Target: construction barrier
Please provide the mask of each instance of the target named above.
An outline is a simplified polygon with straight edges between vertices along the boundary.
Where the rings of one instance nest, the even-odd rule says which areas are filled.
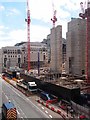
[[[54,107],[49,108],[53,111],[54,111]]]
[[[61,114],[61,112],[58,108],[57,113],[60,114]]]
[[[55,112],[59,114],[64,118],[62,119],[66,119],[64,120],[69,119],[73,117],[68,117],[66,113],[66,115],[63,113],[64,112],[59,109],[57,109],[47,103],[42,101],[42,100],[39,99],[37,100],[36,101],[41,104]]]
[[[10,83],[10,80],[8,78],[4,77],[4,80],[9,83]]]
[[[46,107],[49,108],[49,106],[50,105],[46,104]]]
[[[13,81],[17,82],[17,79],[16,78],[12,78]]]
[[[6,77],[2,77],[6,82],[10,84],[15,88],[19,90],[21,92],[26,96],[28,97],[32,94],[25,93],[27,92],[25,91],[11,83],[9,79]]]

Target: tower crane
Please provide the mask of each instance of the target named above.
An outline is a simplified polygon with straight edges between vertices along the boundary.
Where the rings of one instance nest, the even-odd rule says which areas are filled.
[[[82,13],[79,14],[79,16],[83,18],[84,20],[85,18],[85,13],[84,15],[85,11],[84,6],[83,7],[83,2],[80,3],[80,4],[82,12]]]
[[[30,16],[30,11],[29,4],[29,0],[27,0],[27,19],[24,20],[27,22],[27,60],[28,68],[28,72],[30,69],[30,21],[31,23]]]
[[[57,21],[56,14],[56,10],[54,10],[54,4],[52,4],[53,10],[53,18],[51,18],[51,20],[53,23],[53,27],[55,27],[55,22]]]
[[[83,19],[87,18],[86,19],[86,75],[87,85],[90,85],[90,0],[87,0],[87,8],[85,9],[82,1],[80,4],[81,6],[82,13],[79,14],[79,16]]]

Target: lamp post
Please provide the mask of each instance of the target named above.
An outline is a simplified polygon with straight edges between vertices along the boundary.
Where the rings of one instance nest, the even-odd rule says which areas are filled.
[[[68,116],[68,105],[67,107],[67,118]]]
[[[39,49],[38,52],[38,77],[40,74],[40,58]]]

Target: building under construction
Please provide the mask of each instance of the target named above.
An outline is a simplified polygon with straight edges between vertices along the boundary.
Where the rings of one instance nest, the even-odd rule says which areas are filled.
[[[66,51],[67,57],[67,73],[72,74],[75,76],[82,76],[80,75],[85,74],[85,61],[86,51],[85,47],[86,39],[86,20],[84,19],[76,18],[72,18],[70,22],[68,22],[68,30],[66,35],[67,43],[66,45],[67,49],[66,48],[67,53]]]
[[[62,65],[62,26],[58,25],[60,26],[55,27],[54,26],[51,30],[50,42],[51,48],[51,69],[54,73],[55,72],[61,73]]]

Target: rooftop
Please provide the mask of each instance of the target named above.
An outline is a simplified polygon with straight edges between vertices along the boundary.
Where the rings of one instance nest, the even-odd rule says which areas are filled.
[[[9,102],[8,102],[4,104],[7,109],[10,109],[15,107],[13,103]]]

